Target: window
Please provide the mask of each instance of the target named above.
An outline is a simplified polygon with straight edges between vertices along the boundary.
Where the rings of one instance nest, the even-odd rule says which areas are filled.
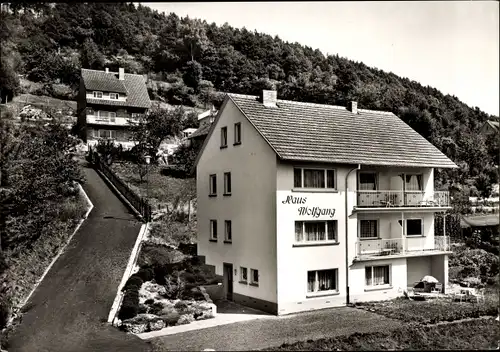
[[[234,128],[234,144],[236,145],[241,144],[241,123],[235,123]]]
[[[93,108],[89,107],[87,109],[87,115],[94,115],[94,111]]]
[[[96,98],[102,98],[103,94],[101,91],[94,91],[93,93],[93,97]]]
[[[134,119],[139,119],[141,115],[140,113],[131,113],[131,118]]]
[[[406,222],[406,235],[409,236],[419,236],[423,235],[422,226],[422,219],[407,219]]]
[[[377,174],[373,172],[363,172],[359,174],[359,190],[377,190]]]
[[[250,272],[250,282],[253,286],[254,285],[258,286],[259,280],[259,273],[257,269],[251,269]]]
[[[365,267],[365,286],[373,286],[388,285],[390,284],[389,269],[389,264],[384,266],[369,266]]]
[[[101,129],[97,130],[94,130],[94,137],[96,138],[111,139],[115,139],[117,136],[116,131],[112,130],[106,130]]]
[[[210,191],[209,196],[216,196],[217,192],[217,185],[216,176],[215,174],[211,174],[209,180],[209,188],[210,186],[209,193]]]
[[[296,243],[302,243],[328,241],[332,242],[337,240],[337,220],[330,220],[328,221],[295,221],[295,239]]]
[[[225,174],[224,172],[224,195],[230,195],[231,193],[231,174],[230,172],[226,172]]]
[[[378,236],[378,221],[376,220],[360,220],[359,227],[360,238],[377,238]]]
[[[327,269],[329,270],[324,270],[308,271],[307,276],[307,292],[312,293],[326,291],[337,291],[337,269]]]
[[[117,100],[119,96],[118,93],[110,93],[109,96],[110,99]]]
[[[225,241],[227,242],[231,242],[232,240],[232,223],[230,220],[226,220],[225,223]]]
[[[405,179],[405,187],[406,191],[422,191],[423,189],[423,175],[420,174],[416,175],[410,175],[406,174],[404,175]]]
[[[240,267],[240,282],[245,283],[247,283],[248,279],[248,277],[247,268],[243,267]]]
[[[97,114],[98,120],[105,121],[109,121],[114,122],[116,117],[116,112],[102,111],[97,111]]]
[[[227,147],[227,127],[222,127],[221,130],[221,148],[226,147]]]
[[[215,241],[217,241],[217,220],[210,220],[210,240]]]
[[[294,168],[294,187],[299,188],[324,188],[335,189],[335,171],[332,169],[312,169]]]

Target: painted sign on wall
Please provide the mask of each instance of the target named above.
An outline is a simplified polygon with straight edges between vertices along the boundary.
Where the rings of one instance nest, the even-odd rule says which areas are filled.
[[[289,195],[281,203],[284,204],[303,205],[297,208],[299,216],[311,216],[314,218],[318,218],[321,216],[328,216],[332,219],[335,215],[335,208],[328,208],[316,206],[310,206],[306,205],[307,203],[307,197],[298,197]]]

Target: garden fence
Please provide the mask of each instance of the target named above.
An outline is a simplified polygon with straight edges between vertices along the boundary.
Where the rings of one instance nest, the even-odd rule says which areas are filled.
[[[102,159],[98,153],[95,150],[94,152],[92,147],[89,147],[89,160],[93,167],[103,173],[113,185],[142,216],[145,222],[149,222],[151,219],[152,210],[151,206],[148,202],[138,195],[122,180],[118,177]]]

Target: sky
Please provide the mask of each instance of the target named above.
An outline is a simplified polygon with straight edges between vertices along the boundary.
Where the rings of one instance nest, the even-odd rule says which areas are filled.
[[[233,27],[254,30],[274,36],[278,35],[282,40],[299,43],[320,50],[325,54],[335,54],[418,82],[439,89],[442,93],[453,95],[471,107],[477,107],[490,114],[499,116],[499,1],[431,1],[391,2],[363,1],[359,2],[237,2],[141,3],[166,14],[173,12],[182,17],[198,18],[221,25],[226,22]]]

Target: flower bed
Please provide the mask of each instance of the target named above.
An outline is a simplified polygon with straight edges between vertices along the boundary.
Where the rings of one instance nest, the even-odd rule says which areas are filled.
[[[141,257],[144,265],[138,272],[130,277],[123,288],[125,292],[121,308],[118,317],[121,321],[121,328],[127,332],[138,333],[159,330],[169,326],[188,324],[194,321],[213,318],[216,313],[215,306],[208,296],[200,286],[218,283],[218,279],[215,274],[206,269],[193,258],[188,258],[178,262],[172,263],[161,255],[168,253],[168,258],[172,258],[173,249],[162,248],[150,255],[152,251],[150,247],[144,252],[149,254]]]

